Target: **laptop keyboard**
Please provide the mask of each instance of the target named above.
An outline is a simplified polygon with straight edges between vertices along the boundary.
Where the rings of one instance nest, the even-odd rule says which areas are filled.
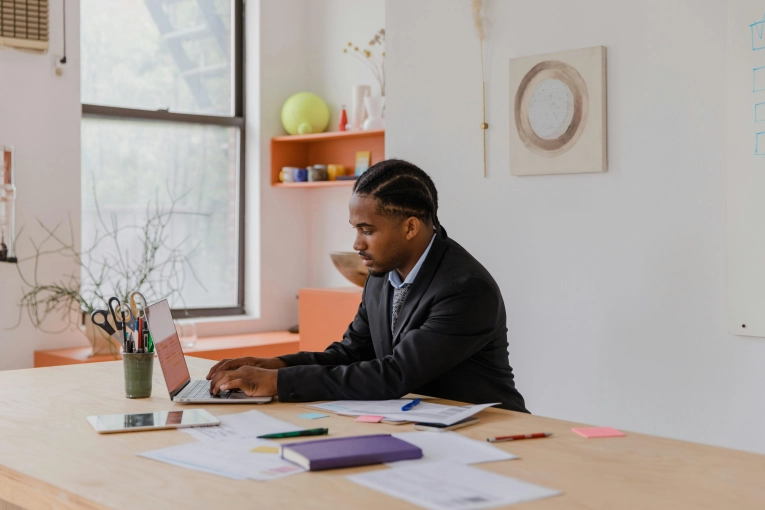
[[[230,397],[232,391],[222,391],[216,396],[209,393],[210,386],[210,382],[203,380],[198,380],[192,382],[189,388],[182,392],[179,398],[188,399],[204,399],[208,398],[215,399],[219,398],[222,399],[226,399]]]

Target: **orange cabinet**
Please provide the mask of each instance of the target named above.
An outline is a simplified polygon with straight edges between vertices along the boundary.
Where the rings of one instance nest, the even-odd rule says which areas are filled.
[[[301,351],[322,351],[333,342],[342,340],[342,336],[355,316],[361,302],[362,288],[358,287],[349,287],[347,288],[305,288],[299,290],[299,318],[300,340],[299,345]]]

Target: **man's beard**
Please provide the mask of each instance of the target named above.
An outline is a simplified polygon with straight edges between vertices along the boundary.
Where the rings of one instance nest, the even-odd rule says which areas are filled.
[[[388,273],[389,272],[383,271],[374,271],[370,269],[368,274],[372,277],[378,278],[385,277]]]

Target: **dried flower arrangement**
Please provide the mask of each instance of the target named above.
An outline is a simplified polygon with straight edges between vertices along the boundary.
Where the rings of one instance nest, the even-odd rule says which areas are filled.
[[[372,71],[380,87],[381,95],[385,96],[385,69],[384,65],[385,49],[385,29],[380,29],[368,44],[369,49],[362,49],[350,42],[347,43],[347,47],[343,49],[343,53],[349,54],[363,63]]]
[[[487,177],[486,146],[486,131],[488,127],[486,120],[485,93],[485,79],[483,49],[483,43],[486,37],[484,4],[483,0],[472,0],[472,13],[477,37],[479,41],[481,62],[482,94],[482,122],[480,126],[483,133],[483,151],[484,177]]]

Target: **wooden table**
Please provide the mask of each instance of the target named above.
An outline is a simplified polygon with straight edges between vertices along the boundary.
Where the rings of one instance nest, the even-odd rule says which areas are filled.
[[[378,466],[299,474],[268,482],[236,481],[185,469],[138,457],[136,453],[192,441],[191,437],[176,430],[99,436],[85,419],[87,415],[164,410],[181,407],[170,404],[160,370],[155,370],[153,398],[132,401],[124,398],[121,363],[109,362],[0,372],[0,509],[6,502],[30,509],[55,509],[248,508],[319,509],[358,508],[417,508],[346,480],[346,474],[389,468]],[[501,448],[521,456],[520,460],[481,464],[476,467],[563,491],[562,496],[521,504],[513,508],[556,509],[700,509],[765,509],[765,456],[633,433],[622,438],[584,439],[569,431],[580,424],[500,410],[480,412],[481,423],[458,431],[463,435],[483,441],[488,436],[539,431],[554,432],[551,438],[497,444]],[[218,415],[256,409],[301,426],[317,424],[296,417],[307,410],[287,402],[263,405],[223,405],[201,406]],[[319,421],[335,436],[411,431],[412,425],[359,424],[347,417],[333,415]],[[203,377],[214,362],[187,357],[193,378]]]

